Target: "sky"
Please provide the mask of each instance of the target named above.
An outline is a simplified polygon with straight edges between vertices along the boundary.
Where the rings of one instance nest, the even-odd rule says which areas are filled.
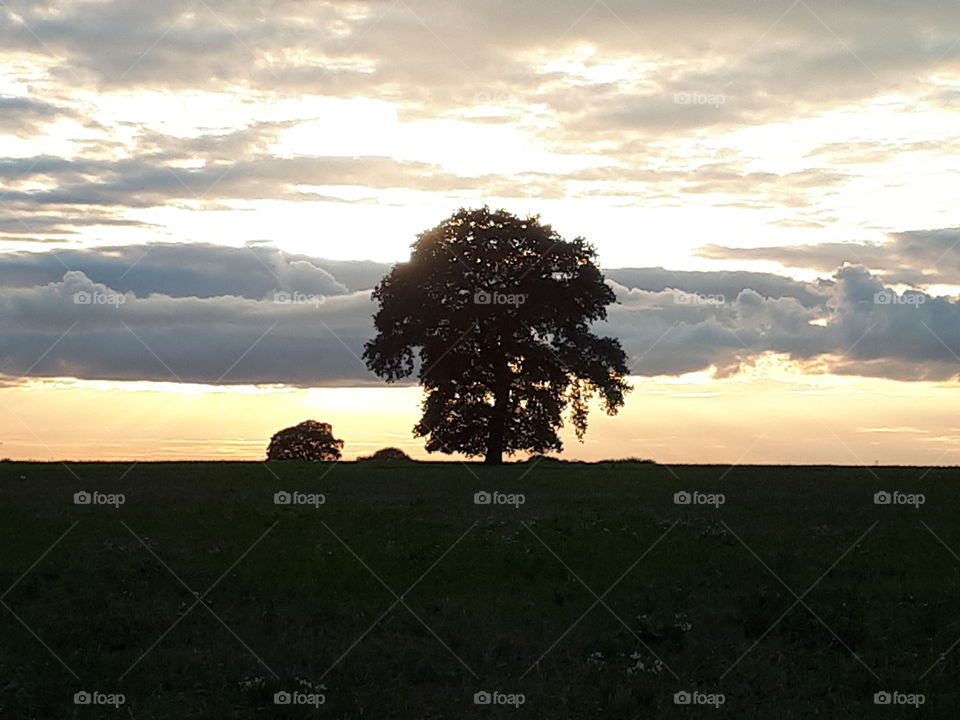
[[[349,459],[389,444],[424,458],[423,441],[411,436],[422,394],[413,384],[386,386],[358,358],[373,333],[371,287],[408,253],[415,236],[461,207],[489,206],[539,216],[564,236],[590,240],[618,301],[594,331],[619,338],[628,356],[633,391],[617,418],[595,411],[583,445],[565,431],[565,457],[593,460],[630,455],[668,462],[957,464],[960,426],[953,409],[960,370],[960,122],[960,9],[946,0],[554,0],[550,2],[216,0],[2,0],[0,12],[0,457],[19,459],[262,459],[271,433],[308,418],[332,423]]]

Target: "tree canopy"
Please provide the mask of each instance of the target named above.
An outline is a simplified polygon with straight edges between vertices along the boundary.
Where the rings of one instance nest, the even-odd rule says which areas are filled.
[[[503,210],[461,209],[435,227],[417,236],[408,262],[396,265],[373,291],[380,308],[374,318],[377,336],[366,345],[364,355],[369,369],[392,382],[416,374],[425,391],[422,416],[413,433],[427,439],[426,450],[486,457],[486,462],[501,463],[503,455],[523,450],[538,453],[563,449],[558,434],[565,410],[580,440],[586,431],[589,399],[598,395],[606,412],[613,415],[624,404],[626,359],[618,340],[591,333],[592,323],[606,318],[606,306],[616,301],[597,265],[595,249],[582,238],[566,240],[535,216],[522,219]]]
[[[331,424],[307,420],[294,426],[283,429],[274,434],[268,446],[267,460],[289,460],[334,461],[340,459],[344,441],[333,437]]]

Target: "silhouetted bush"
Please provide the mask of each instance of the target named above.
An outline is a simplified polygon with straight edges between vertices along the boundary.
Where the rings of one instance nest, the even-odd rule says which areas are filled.
[[[569,461],[556,457],[545,455],[532,455],[523,462],[540,464],[544,463],[551,464],[568,464]]]
[[[380,449],[371,455],[356,458],[358,462],[381,462],[385,463],[398,462],[415,462],[412,458],[403,451],[394,447],[390,447]]]
[[[331,424],[308,420],[297,425],[279,431],[272,437],[267,452],[267,460],[289,460],[334,461],[340,459],[344,441],[333,437]]]
[[[598,461],[598,464],[603,464],[616,463],[621,464],[625,463],[640,464],[657,464],[655,460],[651,459],[631,457],[633,458],[623,458],[607,459]]]

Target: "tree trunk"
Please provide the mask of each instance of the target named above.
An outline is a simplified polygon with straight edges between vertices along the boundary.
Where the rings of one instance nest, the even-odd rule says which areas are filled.
[[[502,464],[502,458],[504,450],[505,428],[510,396],[511,377],[509,369],[505,362],[497,367],[494,395],[495,399],[486,449],[485,464]]]

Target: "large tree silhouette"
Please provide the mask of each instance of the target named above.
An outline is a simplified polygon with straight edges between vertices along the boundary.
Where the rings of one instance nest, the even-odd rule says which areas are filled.
[[[563,449],[558,434],[566,408],[579,439],[586,431],[589,399],[598,394],[608,414],[616,414],[629,387],[625,382],[625,356],[617,340],[591,334],[590,323],[606,318],[606,306],[616,300],[595,263],[595,249],[582,238],[566,241],[536,217],[522,219],[505,211],[462,209],[416,238],[409,262],[397,264],[373,291],[380,308],[374,319],[378,335],[366,345],[364,355],[369,369],[392,382],[416,373],[426,392],[421,421],[413,428],[416,436],[427,437],[426,450],[481,456],[489,463],[502,463],[502,456],[522,449],[538,453]]]

